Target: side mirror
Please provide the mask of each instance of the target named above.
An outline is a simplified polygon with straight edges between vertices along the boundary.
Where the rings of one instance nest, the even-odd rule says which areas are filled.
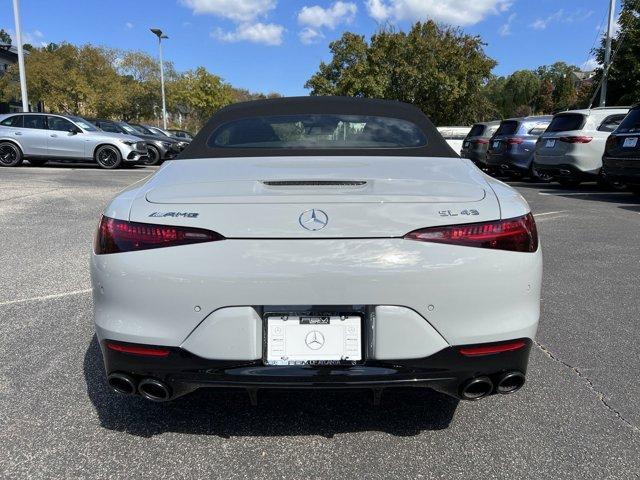
[[[69,133],[69,135],[75,135],[77,134],[82,133],[82,130],[77,127],[74,127]]]

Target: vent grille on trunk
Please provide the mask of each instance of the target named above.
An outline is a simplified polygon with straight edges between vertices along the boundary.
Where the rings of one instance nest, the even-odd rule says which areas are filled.
[[[348,180],[344,181],[338,180],[284,180],[282,181],[263,181],[262,184],[272,187],[353,187],[366,185],[367,181],[362,181]]]

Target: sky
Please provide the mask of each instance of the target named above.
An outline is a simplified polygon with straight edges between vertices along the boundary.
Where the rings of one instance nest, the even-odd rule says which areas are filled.
[[[413,22],[431,19],[459,27],[466,33],[480,36],[486,44],[484,51],[498,62],[493,74],[506,75],[519,69],[532,68],[560,61],[587,68],[594,64],[590,51],[606,27],[609,0],[252,0],[20,0],[22,19],[23,41],[37,45],[65,42],[77,44],[90,43],[114,48],[141,50],[157,56],[157,39],[148,28],[161,28],[169,37],[163,44],[164,58],[173,62],[179,71],[203,66],[234,86],[256,92],[277,92],[288,96],[309,94],[303,85],[317,69],[320,62],[330,60],[329,44],[348,30],[368,37],[384,24],[393,25],[396,29],[407,30]],[[14,32],[12,1],[0,1],[0,28]]]

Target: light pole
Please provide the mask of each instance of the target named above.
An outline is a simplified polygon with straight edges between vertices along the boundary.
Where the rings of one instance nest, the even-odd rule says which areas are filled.
[[[602,107],[606,105],[607,85],[607,77],[610,66],[611,48],[611,44],[613,32],[613,28],[615,21],[615,0],[610,0],[609,13],[607,32],[605,43],[605,52],[603,70],[603,79],[600,91],[600,100],[599,105]]]
[[[159,47],[160,74],[161,82],[162,106],[162,110],[163,128],[166,129],[167,127],[167,120],[166,107],[165,96],[164,79],[163,66],[162,47],[161,40],[170,38],[162,33],[161,29],[153,28],[150,31],[158,37]]]
[[[17,45],[18,55],[19,71],[21,91],[22,106],[24,113],[29,111],[28,93],[27,92],[26,75],[24,63],[24,57],[21,30],[21,26],[19,6],[19,0],[13,0],[13,4],[15,24],[15,28]]]

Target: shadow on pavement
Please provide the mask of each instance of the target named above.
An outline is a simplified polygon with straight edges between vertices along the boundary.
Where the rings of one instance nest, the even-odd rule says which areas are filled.
[[[203,389],[171,402],[159,404],[146,401],[139,397],[122,396],[111,392],[104,379],[104,371],[100,349],[95,335],[85,353],[84,370],[88,394],[97,412],[102,426],[108,429],[146,437],[168,432],[219,436],[225,438],[240,436],[318,435],[328,438],[341,433],[365,431],[380,431],[399,436],[414,436],[426,430],[440,430],[448,427],[457,408],[458,400],[425,388],[392,389],[385,391],[381,407],[373,407],[371,391],[365,390],[330,391],[322,390],[260,390],[258,407],[252,407],[245,391],[241,389]]]
[[[28,160],[26,160],[21,166],[21,168],[38,168],[61,169],[75,169],[86,170],[109,171],[100,167],[97,163],[89,162],[79,162],[49,161],[45,164],[41,166],[35,166],[30,164]],[[133,165],[120,168],[126,170],[149,169],[151,166],[140,165]]]

